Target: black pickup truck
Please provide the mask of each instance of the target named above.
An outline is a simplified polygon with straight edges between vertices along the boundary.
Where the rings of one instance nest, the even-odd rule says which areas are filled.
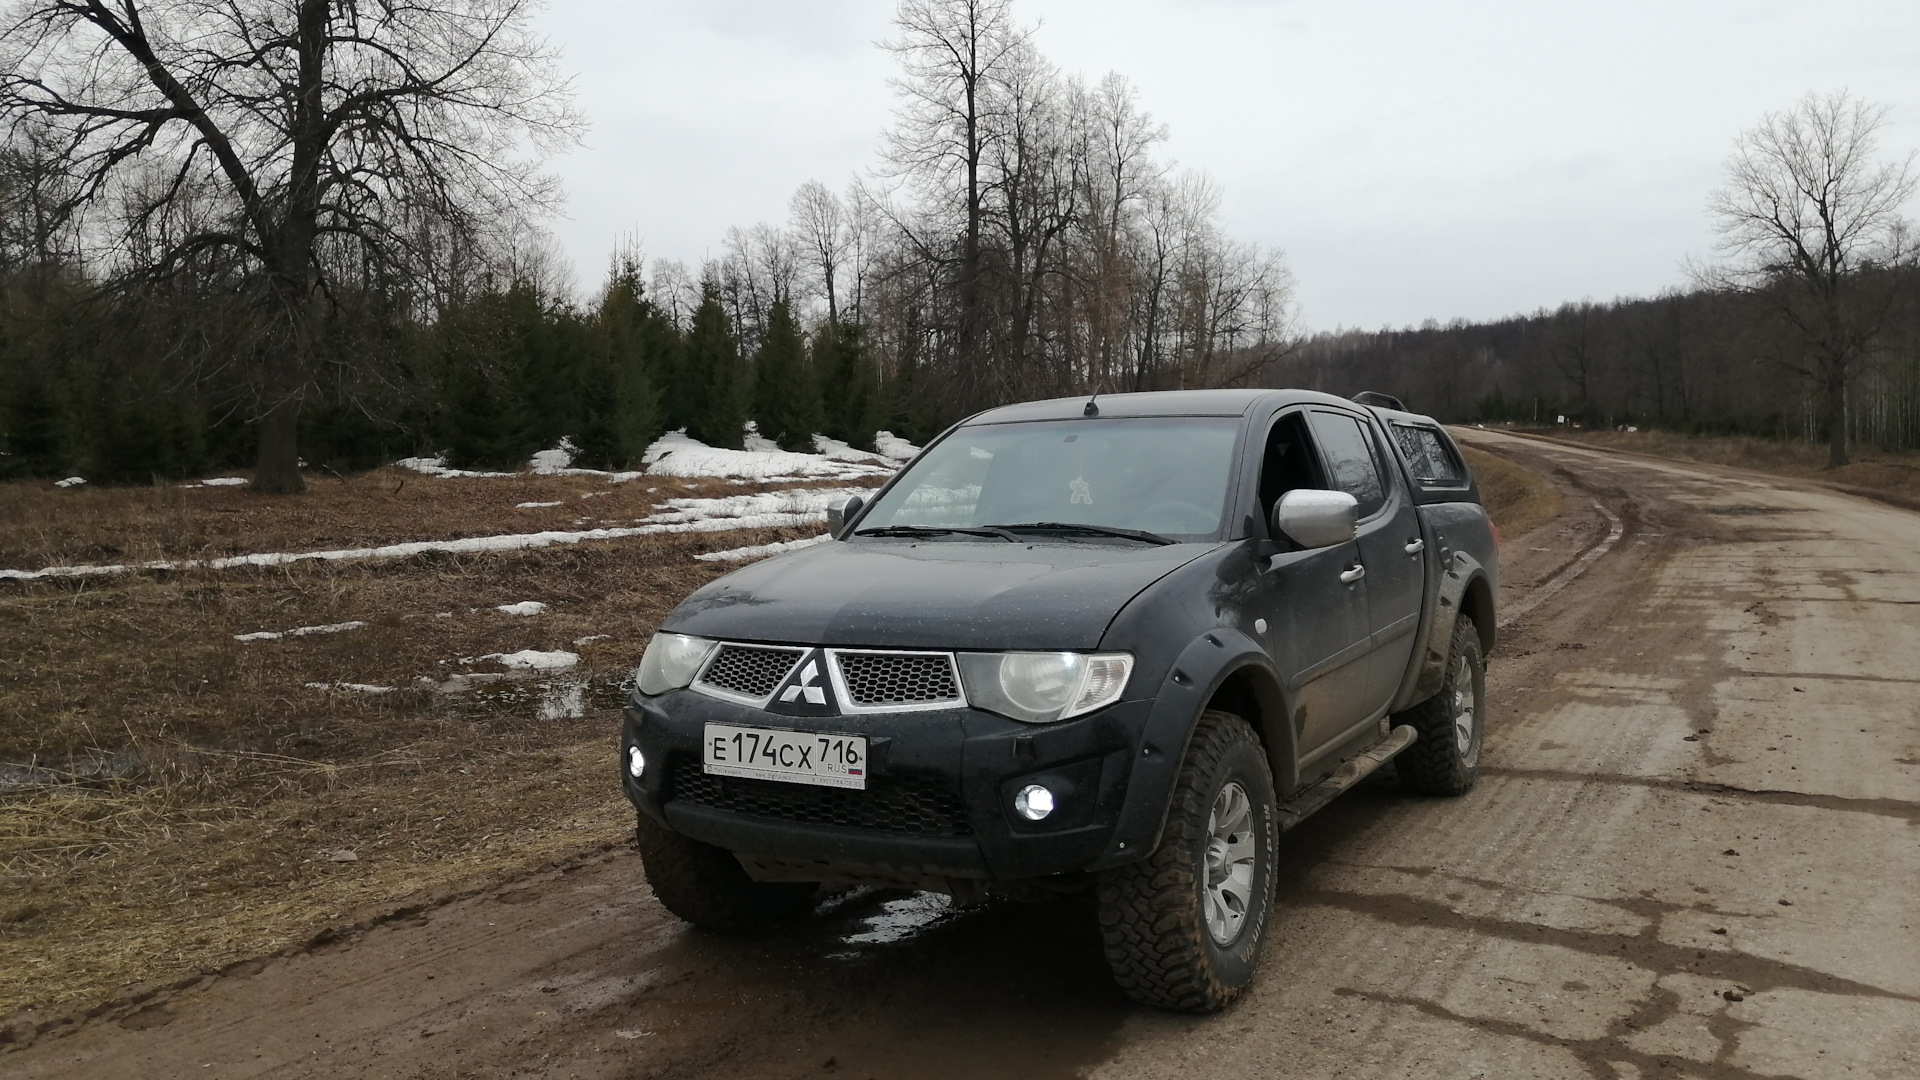
[[[668,909],[700,927],[746,931],[805,915],[821,883],[945,891],[960,901],[1094,891],[1107,956],[1118,983],[1139,1001],[1192,1012],[1219,1009],[1248,985],[1269,922],[1277,836],[1391,759],[1402,784],[1422,794],[1460,795],[1473,786],[1486,716],[1483,662],[1495,641],[1496,538],[1464,459],[1441,425],[1371,394],[1354,402],[1305,391],[1212,390],[1059,399],[991,409],[949,429],[867,502],[855,498],[829,516],[834,539],[749,566],[700,588],[673,611],[647,648],[625,716],[621,757],[624,789],[639,811],[638,843],[648,881]]]

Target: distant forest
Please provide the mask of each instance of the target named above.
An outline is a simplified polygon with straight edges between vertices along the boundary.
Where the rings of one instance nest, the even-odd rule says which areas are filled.
[[[1691,293],[1565,308],[1495,323],[1301,336],[1291,277],[1280,255],[1227,235],[1215,186],[1165,157],[1166,132],[1117,73],[1092,82],[1062,72],[1041,55],[1007,0],[898,0],[896,111],[874,167],[839,191],[810,180],[793,193],[786,219],[727,231],[718,258],[697,266],[649,259],[629,241],[586,293],[537,223],[558,209],[559,190],[541,166],[584,130],[554,56],[517,2],[429,0],[397,7],[251,0],[215,9],[133,0],[111,6],[16,0],[0,5],[0,475],[142,483],[253,464],[255,491],[298,492],[304,469],[345,472],[442,451],[458,466],[508,467],[568,436],[585,466],[629,467],[661,432],[678,428],[714,445],[741,446],[746,420],[785,447],[808,449],[816,431],[864,447],[881,428],[920,442],[978,408],[1044,396],[1239,385],[1385,390],[1450,420],[1580,421],[1827,439],[1830,416],[1866,444],[1907,448],[1920,440],[1920,321],[1898,209],[1913,179],[1880,172],[1843,190],[1879,194],[1809,260],[1775,259],[1763,223],[1746,234],[1729,224],[1726,272]],[[1842,98],[1802,103],[1816,128],[1852,119],[1853,149],[1867,151],[1880,114]],[[1715,209],[1724,226],[1744,212],[1729,196]]]
[[[1560,419],[1587,427],[1641,426],[1695,434],[1737,434],[1817,442],[1824,439],[1825,398],[1816,359],[1774,302],[1738,291],[1701,288],[1652,298],[1572,303],[1547,311],[1482,323],[1430,321],[1418,327],[1315,334],[1272,370],[1273,385],[1305,386],[1348,396],[1362,390],[1379,390],[1451,422],[1507,422],[1552,426]],[[1886,449],[1920,448],[1920,271],[1909,267],[1886,273],[1898,277],[1883,328],[1850,377],[1848,423],[1853,442]]]

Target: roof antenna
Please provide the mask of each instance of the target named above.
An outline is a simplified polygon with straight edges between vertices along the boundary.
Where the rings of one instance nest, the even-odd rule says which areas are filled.
[[[1097,405],[1097,398],[1102,391],[1102,387],[1096,387],[1083,409],[1083,416],[1088,417],[1099,416],[1099,409]]]

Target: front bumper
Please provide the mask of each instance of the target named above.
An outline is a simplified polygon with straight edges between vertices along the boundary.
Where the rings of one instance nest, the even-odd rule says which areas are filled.
[[[904,879],[949,877],[1006,882],[1095,869],[1145,856],[1142,845],[1115,839],[1115,822],[1140,815],[1123,813],[1152,700],[1123,701],[1086,716],[1046,725],[1029,725],[971,708],[810,718],[780,715],[683,690],[652,698],[635,695],[626,707],[621,762],[628,746],[639,746],[647,765],[639,781],[622,769],[623,787],[638,809],[683,835],[739,853],[795,862],[878,868]],[[869,788],[857,791],[706,775],[701,767],[700,743],[705,723],[866,735],[869,746]],[[1042,822],[1027,821],[1013,812],[1014,793],[1036,781],[1056,792],[1057,809]]]

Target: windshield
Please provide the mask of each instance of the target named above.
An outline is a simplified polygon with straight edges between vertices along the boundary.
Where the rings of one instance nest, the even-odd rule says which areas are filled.
[[[1136,531],[1176,540],[1210,540],[1221,532],[1239,418],[1178,417],[1106,419],[964,426],[930,449],[859,521],[859,531],[909,527],[962,529],[1057,522]]]

